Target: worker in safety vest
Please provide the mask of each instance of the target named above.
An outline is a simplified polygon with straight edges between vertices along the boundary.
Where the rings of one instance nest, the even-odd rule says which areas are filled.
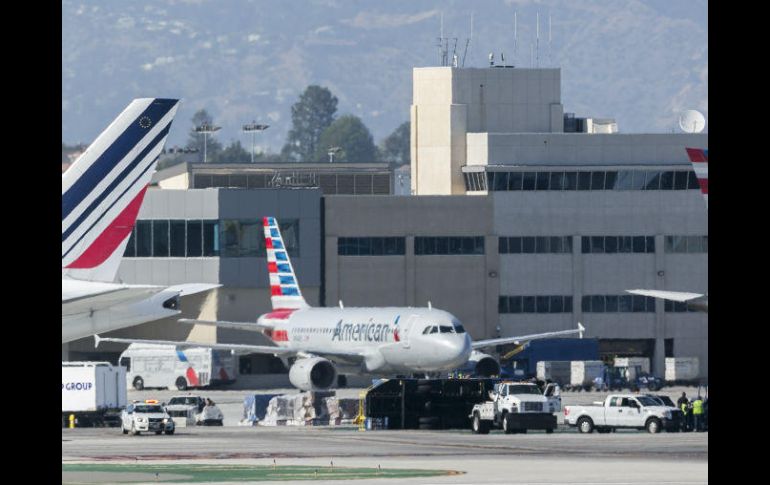
[[[688,431],[688,413],[689,401],[686,396],[686,392],[682,392],[682,396],[678,399],[677,403],[677,407],[681,410],[683,414],[681,424],[681,431]]]
[[[694,419],[694,425],[695,431],[702,431],[702,425],[703,411],[703,400],[699,394],[692,404],[692,411]]]

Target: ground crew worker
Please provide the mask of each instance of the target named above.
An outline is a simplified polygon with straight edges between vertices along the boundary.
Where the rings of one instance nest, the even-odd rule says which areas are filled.
[[[694,421],[694,430],[700,432],[698,431],[702,431],[703,405],[703,400],[699,394],[692,404],[692,410]]]
[[[677,403],[677,407],[681,410],[683,414],[682,418],[681,427],[682,431],[687,431],[687,410],[689,403],[689,401],[686,396],[686,392],[682,392],[682,396],[678,399]]]

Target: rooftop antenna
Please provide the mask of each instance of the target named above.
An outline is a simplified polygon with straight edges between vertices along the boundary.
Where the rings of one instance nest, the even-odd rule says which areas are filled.
[[[536,67],[539,67],[539,12],[537,12],[536,17]]]
[[[466,43],[462,61],[462,67],[464,67],[467,51],[473,36],[473,28],[474,12],[471,12],[471,23],[470,36],[467,40],[466,38]]]
[[[501,52],[501,63],[502,67],[506,67],[504,53]]]
[[[494,54],[491,52],[490,51],[488,58],[489,56],[489,63],[490,67],[494,66]]]

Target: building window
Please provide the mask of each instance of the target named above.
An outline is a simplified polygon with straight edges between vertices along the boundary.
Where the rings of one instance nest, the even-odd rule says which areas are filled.
[[[491,190],[496,191],[542,191],[631,190],[700,190],[697,178],[692,170],[658,171],[632,170],[620,170],[618,171],[589,171],[571,172],[553,171],[521,172],[515,171],[473,172],[463,173],[467,191]]]
[[[172,220],[170,223],[170,229],[169,233],[170,237],[170,257],[186,257],[186,221],[182,220]]]
[[[169,257],[169,221],[165,220],[154,220],[152,223],[153,231],[152,229],[153,249],[153,257]]]
[[[535,237],[529,236],[524,237],[499,237],[499,254],[506,254],[533,253],[572,253],[572,236],[539,236]]]
[[[686,312],[698,312],[696,310],[689,308],[686,302],[677,302],[669,300],[664,300],[664,311],[667,312],[679,313]]]
[[[467,255],[484,254],[484,236],[476,237],[415,237],[415,255]]]
[[[604,253],[655,253],[654,236],[583,236],[581,239],[581,250],[583,254],[593,253],[597,254]]]
[[[202,244],[203,234],[202,227],[203,221],[197,220],[187,221],[187,257],[202,257]]]
[[[405,237],[340,237],[338,240],[338,255],[345,256],[374,256],[401,255],[405,254]]]
[[[666,253],[708,253],[708,236],[685,236],[673,235],[671,236],[665,236],[664,240],[665,242],[664,247]]]
[[[572,313],[572,296],[554,295],[539,295],[537,296],[499,296],[498,310],[500,314],[509,314],[532,313],[544,314],[551,313]]]
[[[655,298],[638,295],[586,295],[582,297],[581,305],[583,313],[655,313]]]
[[[152,221],[137,221],[135,226],[136,236],[136,257],[152,257]]]
[[[136,232],[135,227],[130,234],[126,249],[124,253],[124,257],[136,257]]]

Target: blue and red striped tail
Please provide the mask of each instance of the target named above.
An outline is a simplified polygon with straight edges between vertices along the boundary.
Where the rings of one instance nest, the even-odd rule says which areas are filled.
[[[293,309],[310,307],[302,296],[295,273],[283,240],[277,221],[274,217],[264,217],[263,221],[271,292],[271,300],[273,309]]]
[[[134,100],[96,139],[62,176],[62,274],[77,279],[110,282],[114,280],[146,191],[167,137],[178,106],[178,99],[143,98]]]
[[[707,206],[708,208],[708,149],[685,148],[694,170]]]

